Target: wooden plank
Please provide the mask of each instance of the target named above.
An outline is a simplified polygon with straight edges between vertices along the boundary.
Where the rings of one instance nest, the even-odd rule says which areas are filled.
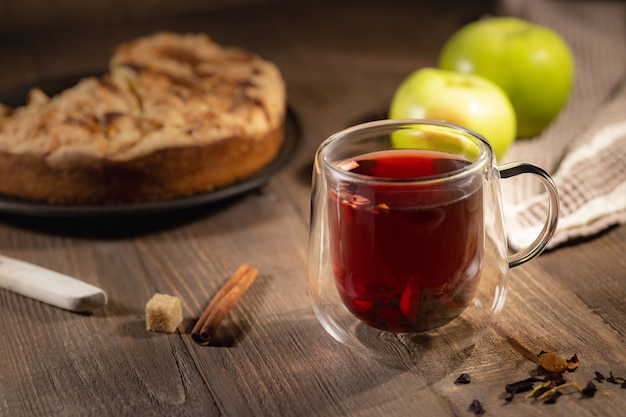
[[[0,415],[16,416],[199,415],[371,416],[424,414],[436,417],[472,415],[468,408],[473,399],[480,399],[489,415],[512,416],[539,415],[621,415],[626,403],[626,391],[604,381],[595,398],[583,399],[576,393],[562,397],[552,406],[519,397],[509,404],[502,397],[505,385],[530,375],[537,366],[525,357],[549,349],[566,357],[577,353],[581,368],[565,377],[584,385],[598,372],[626,377],[626,339],[624,227],[616,228],[595,239],[553,251],[511,272],[509,298],[502,314],[474,347],[464,352],[436,351],[414,364],[389,364],[361,356],[336,342],[322,329],[309,305],[306,268],[311,168],[314,150],[329,134],[383,111],[396,84],[414,68],[434,64],[439,44],[457,27],[489,10],[489,3],[444,2],[440,4],[403,3],[401,8],[375,2],[287,2],[128,25],[95,27],[81,36],[69,30],[44,36],[27,35],[0,50],[0,61],[13,64],[0,66],[0,89],[38,77],[78,72],[106,64],[108,48],[125,39],[159,29],[207,31],[222,43],[249,47],[278,63],[289,85],[289,104],[301,121],[304,146],[295,162],[261,189],[222,204],[153,216],[102,219],[98,222],[37,219],[0,215],[0,253],[71,275],[103,288],[109,296],[109,305],[91,315],[75,314],[0,290],[1,331],[0,346]],[[213,346],[203,347],[193,343],[188,333],[207,303],[232,272],[244,261],[260,269],[259,278],[224,320]],[[183,301],[184,320],[177,334],[146,333],[143,308],[155,291],[179,296]],[[473,377],[469,385],[453,384],[462,371]]]

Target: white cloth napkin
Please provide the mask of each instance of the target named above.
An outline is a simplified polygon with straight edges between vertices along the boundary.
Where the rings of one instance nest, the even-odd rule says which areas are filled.
[[[548,247],[552,248],[585,237],[591,237],[613,225],[626,223],[626,3],[614,1],[525,0],[500,0],[496,14],[517,16],[554,29],[564,38],[572,50],[576,64],[576,80],[568,104],[555,121],[539,137],[517,140],[502,162],[521,161],[536,163],[551,174],[559,190],[561,211],[557,231]],[[517,249],[527,246],[539,233],[547,218],[547,197],[540,182],[528,174],[502,181],[505,220],[510,247]]]

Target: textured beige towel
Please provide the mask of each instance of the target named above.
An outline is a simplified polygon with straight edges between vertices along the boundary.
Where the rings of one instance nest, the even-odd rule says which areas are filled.
[[[576,79],[573,91],[567,106],[553,123],[536,138],[516,141],[503,162],[522,161],[535,163],[550,173],[556,182],[561,201],[561,212],[558,229],[549,246],[554,247],[577,238],[592,236],[612,225],[626,223],[626,1],[521,0],[500,0],[496,10],[498,15],[517,16],[554,29],[566,40],[572,50],[576,64]],[[527,245],[537,236],[547,217],[546,210],[547,198],[539,181],[528,175],[502,181],[506,227],[510,245],[517,249]]]

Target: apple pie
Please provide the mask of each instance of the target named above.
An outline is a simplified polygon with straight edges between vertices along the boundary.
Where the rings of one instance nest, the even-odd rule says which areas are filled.
[[[220,46],[205,34],[183,34],[161,32],[119,45],[112,55],[108,72],[102,76],[82,78],[73,86],[51,97],[36,88],[30,91],[25,106],[0,111],[0,194],[61,204],[110,204],[166,200],[208,192],[233,183],[252,174],[271,162],[278,152],[283,140],[286,105],[286,90],[280,71],[274,64],[249,51],[240,48]]]

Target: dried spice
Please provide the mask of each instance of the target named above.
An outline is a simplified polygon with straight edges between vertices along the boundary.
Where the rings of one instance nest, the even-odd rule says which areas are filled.
[[[537,363],[541,368],[548,372],[555,373],[562,373],[568,370],[568,362],[564,359],[555,353],[551,352],[546,352],[542,351],[538,356]]]
[[[533,377],[505,385],[504,399],[508,402],[512,402],[516,394],[527,392],[526,398],[531,398],[549,404],[554,404],[560,396],[572,390],[581,393],[582,398],[594,397],[597,391],[594,381],[600,383],[605,382],[619,386],[626,390],[626,378],[616,377],[611,371],[608,377],[596,370],[593,379],[589,381],[585,387],[581,388],[577,383],[568,381],[565,377],[565,372],[574,372],[580,364],[577,354],[566,360],[552,352],[541,351],[535,358],[530,358],[539,365]]]
[[[555,386],[554,383],[548,380],[549,381],[545,381],[538,385],[533,387],[529,394],[526,395],[526,398],[534,398],[536,399]]]
[[[466,373],[463,373],[459,375],[454,382],[456,384],[468,384],[471,382],[471,378],[470,375]]]
[[[532,354],[525,356],[537,364],[538,368],[533,372],[531,377],[511,383],[505,385],[505,393],[500,398],[511,403],[517,394],[526,393],[525,398],[548,404],[555,404],[560,397],[566,394],[580,393],[580,398],[591,398],[595,396],[598,390],[596,384],[606,382],[610,384],[617,385],[622,389],[626,389],[626,378],[617,376],[610,372],[608,376],[598,371],[594,371],[594,376],[583,388],[576,382],[568,381],[565,375],[578,369],[580,362],[576,354],[567,360],[554,353],[542,351],[536,357]],[[468,409],[478,415],[485,412],[478,400],[474,400]],[[469,383],[469,375],[461,374],[454,383]],[[468,382],[462,382],[466,377]]]
[[[510,394],[510,400],[508,397],[506,401],[511,401],[514,395],[518,393],[522,393],[527,392],[533,389],[535,383],[542,380],[535,377],[531,377],[529,378],[512,383],[506,385],[505,388],[507,394]]]
[[[620,385],[621,388],[626,389],[626,379],[621,377],[614,377],[612,373],[613,372],[610,372],[609,377],[606,378],[606,381],[610,383]]]
[[[567,360],[567,369],[569,372],[573,372],[574,371],[578,368],[579,364],[579,361],[577,356],[576,353],[573,357]]]
[[[251,268],[248,263],[243,263],[230,278],[220,289],[211,301],[197,321],[191,332],[192,340],[201,345],[208,346],[215,335],[222,321],[229,312],[256,279],[258,272],[257,268]]]
[[[581,389],[577,383],[567,381],[558,374],[554,374],[545,377],[545,379],[531,378],[511,384],[507,384],[506,388],[507,392],[504,398],[507,402],[511,402],[517,393],[528,392],[525,398],[531,398],[541,402],[555,403],[558,397],[562,395],[564,390],[571,388],[581,392]]]
[[[474,412],[475,415],[481,415],[485,413],[485,411],[482,405],[479,400],[475,399],[470,403],[469,410],[470,411]]]
[[[576,355],[567,360],[554,353],[550,352],[541,351],[534,360],[538,366],[537,375],[505,386],[506,393],[503,398],[510,403],[518,393],[527,392],[526,398],[532,398],[538,401],[550,401],[549,404],[553,404],[563,394],[563,390],[571,388],[581,391],[580,387],[576,383],[567,381],[564,376],[564,372],[573,372],[579,367],[579,361]]]
[[[554,393],[554,394],[544,401],[544,404],[555,404],[557,400],[562,394],[560,391],[558,391]]]
[[[581,392],[584,398],[585,397],[594,397],[596,392],[597,392],[597,389],[595,385],[592,381],[589,381],[587,385],[583,388]]]
[[[551,387],[540,395],[535,398],[539,401],[545,401],[549,399],[553,396],[557,394],[562,394],[562,391],[568,388],[573,387],[576,391],[580,392],[581,390],[577,383],[573,382],[568,382],[563,384],[557,385]]]

